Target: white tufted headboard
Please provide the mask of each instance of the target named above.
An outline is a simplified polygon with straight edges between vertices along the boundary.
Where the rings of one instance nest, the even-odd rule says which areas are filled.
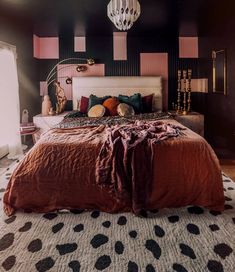
[[[153,94],[154,92],[155,98],[154,103],[154,107],[156,111],[161,111],[163,106],[162,85],[162,78],[159,76],[144,76],[140,77],[136,76],[130,77],[122,77],[116,76],[114,77],[73,77],[72,83],[73,99],[73,110],[77,109],[77,103],[81,96],[85,96],[88,97],[92,94],[99,96],[111,95],[112,96],[118,96],[119,94],[128,95],[132,95],[136,93],[141,93],[142,96]]]

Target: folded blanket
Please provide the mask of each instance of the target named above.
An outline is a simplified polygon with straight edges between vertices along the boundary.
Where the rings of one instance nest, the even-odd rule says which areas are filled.
[[[137,121],[132,124],[122,125],[123,126],[117,125],[106,129],[107,132],[105,141],[101,148],[96,164],[96,183],[100,186],[106,186],[110,191],[115,192],[117,197],[121,199],[126,199],[126,197],[132,198],[132,208],[134,213],[138,214],[141,210],[145,209],[145,203],[148,196],[148,191],[149,185],[152,179],[152,173],[154,150],[154,145],[171,137],[177,137],[180,133],[180,127],[158,121],[147,122],[145,121]]]

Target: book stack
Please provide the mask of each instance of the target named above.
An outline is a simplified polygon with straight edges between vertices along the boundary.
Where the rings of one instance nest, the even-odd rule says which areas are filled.
[[[28,123],[21,123],[20,126],[20,132],[21,134],[25,134],[33,132],[36,130],[36,127],[34,123],[30,122]]]

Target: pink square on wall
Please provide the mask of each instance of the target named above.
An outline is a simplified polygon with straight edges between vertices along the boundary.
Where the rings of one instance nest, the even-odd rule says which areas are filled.
[[[45,81],[40,81],[40,96],[43,96],[48,94],[47,82]]]
[[[74,37],[74,51],[77,52],[86,52],[86,37]]]
[[[198,50],[198,37],[179,37],[179,57],[182,58],[198,58],[199,55]]]
[[[127,32],[113,32],[113,59],[116,60],[127,60]]]
[[[40,59],[59,59],[59,38],[57,37],[39,37],[35,35],[33,35],[33,47],[34,57]]]
[[[166,110],[168,109],[168,53],[141,53],[140,56],[140,68],[141,76],[161,76],[163,80],[163,109]]]

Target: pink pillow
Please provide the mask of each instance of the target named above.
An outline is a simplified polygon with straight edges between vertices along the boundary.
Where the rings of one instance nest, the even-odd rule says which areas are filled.
[[[88,111],[89,98],[82,96],[80,102],[80,107],[79,111],[82,113],[86,114]]]
[[[142,97],[142,101],[143,113],[151,113],[152,111],[153,95],[153,94],[145,96]]]

